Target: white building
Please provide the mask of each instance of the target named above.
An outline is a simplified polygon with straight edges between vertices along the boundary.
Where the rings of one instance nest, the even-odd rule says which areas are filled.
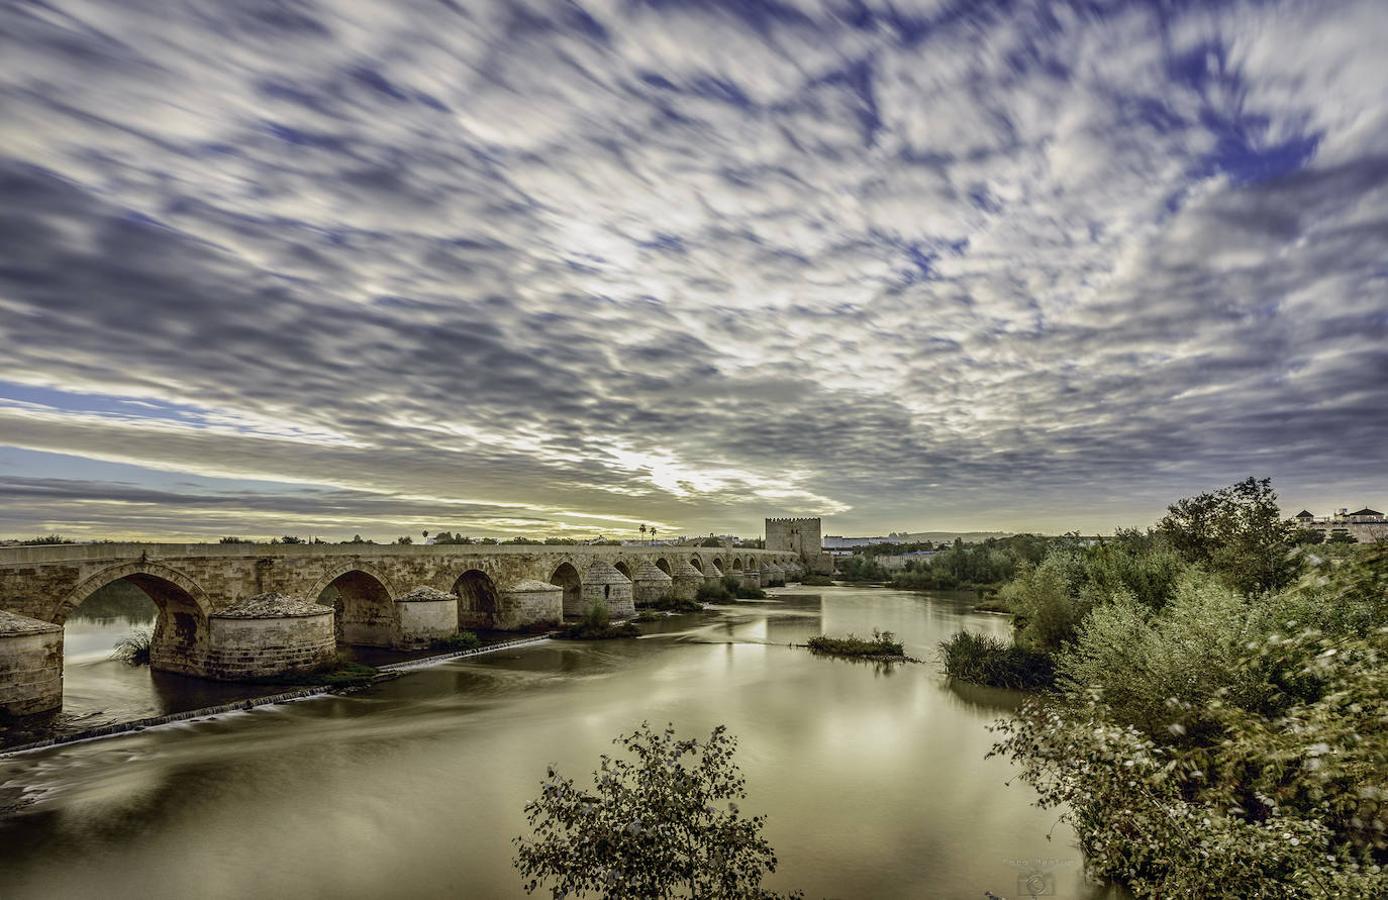
[[[1293,518],[1301,528],[1321,531],[1328,536],[1331,532],[1342,530],[1354,537],[1361,543],[1371,543],[1388,539],[1388,517],[1383,512],[1367,507],[1352,512],[1345,508],[1338,509],[1333,516],[1317,516],[1307,510],[1303,510]]]

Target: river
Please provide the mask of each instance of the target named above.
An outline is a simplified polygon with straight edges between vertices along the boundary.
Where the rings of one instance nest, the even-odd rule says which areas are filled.
[[[938,672],[934,645],[960,628],[1004,634],[1006,620],[973,611],[968,600],[874,588],[814,588],[822,597],[737,605],[658,623],[640,640],[581,644],[550,642],[422,669],[359,693],[274,706],[0,759],[0,792],[34,801],[0,823],[0,898],[524,897],[511,863],[511,838],[525,831],[522,806],[537,794],[547,763],[584,781],[614,737],[645,719],[696,736],[725,723],[740,742],[736,758],[749,783],[745,810],[768,815],[766,833],[781,862],[768,887],[804,890],[807,897],[983,897],[985,889],[1015,899],[1024,880],[1059,898],[1118,897],[1119,892],[1086,884],[1071,831],[1038,808],[1005,759],[984,759],[993,739],[986,725],[1020,701],[1014,693],[949,684]],[[789,646],[815,634],[870,633],[873,627],[894,631],[924,663],[885,667],[820,657]],[[124,707],[140,707],[136,677],[111,683]],[[79,690],[100,694],[99,680],[83,676]]]

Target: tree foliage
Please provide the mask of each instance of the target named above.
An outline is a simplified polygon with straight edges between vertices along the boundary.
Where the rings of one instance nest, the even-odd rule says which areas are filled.
[[[1045,806],[1055,806],[1075,826],[1088,862],[1099,875],[1124,881],[1139,897],[1299,897],[1383,896],[1388,887],[1383,870],[1388,857],[1388,692],[1388,630],[1383,608],[1388,564],[1367,553],[1352,558],[1310,561],[1301,582],[1277,594],[1242,596],[1213,576],[1195,569],[1184,576],[1172,601],[1156,612],[1126,595],[1091,610],[1071,646],[1058,654],[1060,697],[1029,703],[1018,717],[998,723],[1003,738],[994,750],[1012,757]]]
[[[855,555],[842,561],[838,574],[841,579],[847,581],[859,581],[880,582],[888,580],[888,573],[876,560],[873,556]]]
[[[1365,638],[1304,632],[1291,637],[1269,635],[1255,642],[1227,675],[1231,680],[1260,686],[1257,705],[1272,702],[1278,711],[1244,707],[1234,691],[1178,691],[1166,699],[1166,728],[1158,730],[1123,723],[1125,698],[1096,688],[1066,703],[1030,702],[1016,718],[997,724],[1003,738],[995,749],[1020,763],[1022,779],[1037,788],[1042,806],[1060,808],[1077,831],[1088,865],[1100,876],[1122,880],[1138,897],[1319,898],[1386,896],[1384,828],[1388,826],[1388,681],[1382,676],[1388,633],[1380,630]],[[1126,678],[1140,679],[1140,666],[1126,669]]]
[[[529,894],[547,885],[555,897],[595,894],[611,898],[768,898],[776,896],[760,887],[763,878],[776,869],[776,856],[762,834],[765,817],[744,815],[735,801],[746,797],[745,780],[733,759],[737,741],[720,725],[705,741],[678,738],[672,725],[658,732],[643,722],[634,732],[614,740],[628,756],[602,756],[591,788],[585,790],[550,767],[539,798],[524,807],[532,836],[515,838],[516,864]]]
[[[1158,529],[1184,559],[1215,571],[1234,588],[1243,593],[1277,590],[1296,578],[1296,564],[1288,557],[1298,526],[1282,517],[1270,479],[1250,478],[1218,490],[1183,499],[1168,508],[1168,515],[1158,523]]]

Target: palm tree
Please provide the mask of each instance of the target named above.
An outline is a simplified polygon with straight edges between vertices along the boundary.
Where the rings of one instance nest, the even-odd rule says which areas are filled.
[[[649,530],[651,542],[653,544],[655,540],[657,531],[656,527],[651,526]]]
[[[643,541],[647,530],[647,526],[643,523],[639,527],[639,531],[643,539]]]

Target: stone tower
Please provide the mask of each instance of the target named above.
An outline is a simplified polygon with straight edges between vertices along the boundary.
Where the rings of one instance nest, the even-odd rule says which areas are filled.
[[[768,550],[796,553],[808,572],[823,574],[832,574],[832,559],[822,548],[821,521],[819,517],[807,518],[765,518],[765,545]]]

